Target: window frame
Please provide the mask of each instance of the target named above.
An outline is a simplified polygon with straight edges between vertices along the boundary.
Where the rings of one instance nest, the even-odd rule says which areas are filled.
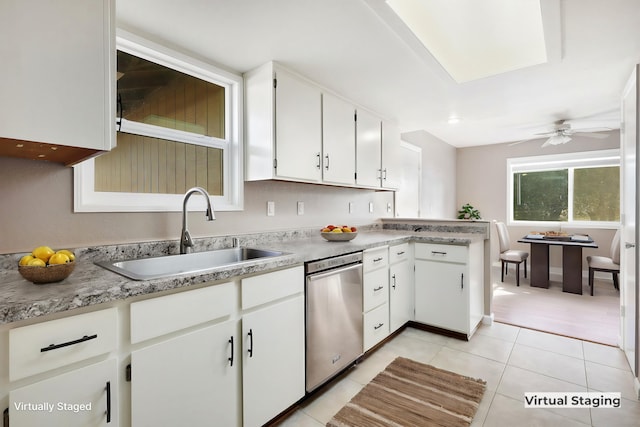
[[[575,227],[591,229],[607,229],[619,227],[621,221],[573,221],[573,187],[574,169],[580,168],[616,166],[620,168],[620,149],[615,149],[568,153],[515,158],[508,158],[506,170],[507,182],[507,222],[509,226],[522,226],[552,228],[571,228]],[[514,220],[514,214],[513,203],[515,195],[513,173],[550,171],[568,169],[568,221],[538,221]]]
[[[242,134],[243,88],[243,80],[242,76],[198,60],[122,30],[117,30],[116,42],[117,49],[206,81],[225,87],[225,138],[217,138],[130,121],[126,122],[127,132],[192,144],[223,149],[223,196],[210,195],[214,211],[236,211],[243,210],[244,194],[244,170]],[[133,193],[121,192],[95,192],[95,168],[93,158],[74,166],[74,212],[176,212],[182,210],[183,194]],[[190,210],[206,210],[204,198],[194,198],[190,203]]]

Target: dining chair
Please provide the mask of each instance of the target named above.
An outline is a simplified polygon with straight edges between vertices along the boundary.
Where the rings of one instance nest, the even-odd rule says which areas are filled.
[[[510,239],[505,223],[495,221],[496,227],[498,233],[500,249],[501,271],[501,282],[504,282],[504,277],[508,270],[508,263],[516,264],[516,283],[519,287],[520,275],[520,264],[524,262],[524,277],[527,278],[527,260],[529,253],[525,251],[513,250],[510,247]]]
[[[618,277],[620,269],[620,230],[617,230],[612,241],[610,252],[610,257],[598,256],[587,256],[587,261],[589,269],[588,284],[589,282],[591,296],[594,296],[594,272],[597,271],[608,272],[612,273],[614,288],[619,291],[619,286]]]

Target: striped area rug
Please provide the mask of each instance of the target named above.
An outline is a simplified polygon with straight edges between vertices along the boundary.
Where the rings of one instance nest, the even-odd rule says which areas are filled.
[[[486,381],[474,379],[405,358],[399,357],[392,362],[368,384],[327,423],[327,427],[382,427],[391,426],[396,427],[441,426],[445,427],[470,426],[486,388]]]

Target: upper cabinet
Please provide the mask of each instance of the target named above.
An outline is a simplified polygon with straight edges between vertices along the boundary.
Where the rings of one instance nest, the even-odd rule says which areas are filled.
[[[0,4],[0,25],[7,41],[0,48],[2,63],[0,74],[0,155],[48,160],[71,165],[113,147],[115,143],[115,31],[114,22],[115,0],[61,0],[54,2],[44,2],[36,0],[3,0]]]
[[[324,93],[322,99],[322,116],[323,182],[328,183],[347,185],[355,185],[356,148],[355,137],[355,108],[352,104],[329,93]]]
[[[398,154],[400,134],[396,127],[385,128],[387,122],[329,91],[271,61],[257,69],[245,74],[245,98],[246,180],[276,179],[334,185],[380,189],[396,189],[398,180],[390,179],[398,169],[392,161]]]
[[[400,133],[397,126],[374,115],[360,108],[357,113],[357,130],[356,134],[357,160],[356,170],[357,174],[356,185],[379,189],[397,189],[400,175],[399,166]]]
[[[245,75],[246,98],[245,103],[246,113],[245,117],[246,139],[246,176],[248,180],[281,179],[316,183],[321,181],[322,174],[321,147],[321,90],[310,83],[271,62]]]

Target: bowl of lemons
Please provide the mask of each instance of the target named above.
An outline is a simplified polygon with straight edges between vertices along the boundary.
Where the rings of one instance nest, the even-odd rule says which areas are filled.
[[[75,257],[74,253],[68,250],[64,249],[56,251],[47,246],[39,246],[30,253],[20,258],[18,269],[20,274],[27,280],[35,284],[52,283],[62,281],[71,274],[75,267]]]
[[[322,237],[328,241],[334,242],[345,241],[349,241],[354,239],[357,235],[357,228],[344,225],[340,226],[329,225],[321,229],[321,233]]]

